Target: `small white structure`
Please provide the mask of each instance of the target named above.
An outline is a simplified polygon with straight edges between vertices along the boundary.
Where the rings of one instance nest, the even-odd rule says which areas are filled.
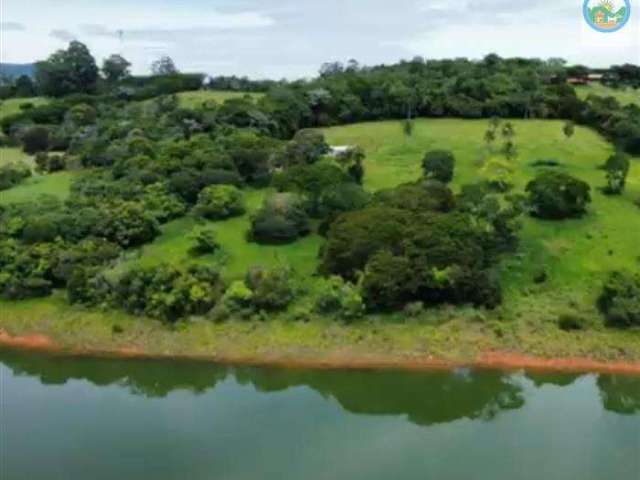
[[[345,146],[329,146],[329,151],[328,155],[334,157],[340,157],[345,155],[354,147],[347,145]]]

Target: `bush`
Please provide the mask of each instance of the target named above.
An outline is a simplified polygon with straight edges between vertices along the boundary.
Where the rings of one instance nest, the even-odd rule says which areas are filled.
[[[213,185],[202,190],[199,195],[195,213],[210,220],[220,220],[244,214],[245,210],[242,193],[238,188],[232,185]]]
[[[296,133],[294,137],[287,145],[286,150],[287,164],[291,165],[310,164],[316,162],[320,157],[328,152],[329,148],[322,133],[316,130],[301,130]]]
[[[273,311],[284,310],[292,302],[295,297],[295,289],[293,280],[292,271],[287,267],[276,267],[269,270],[258,268],[253,268],[247,273],[246,280],[246,284],[251,290],[253,294],[253,303],[256,308],[268,311]]]
[[[453,192],[444,184],[436,180],[428,180],[411,184],[404,184],[392,189],[382,190],[375,194],[373,203],[382,206],[414,211],[418,213],[430,211],[449,212],[454,208],[455,204]]]
[[[627,177],[630,167],[630,159],[624,154],[619,152],[609,157],[605,164],[606,177],[607,181],[607,185],[604,190],[605,193],[613,195],[618,195],[622,193],[625,187]]]
[[[38,126],[33,126],[25,131],[22,137],[23,149],[25,153],[32,155],[42,151],[48,150],[49,146],[49,131],[46,127]]]
[[[220,276],[217,271],[205,266],[199,265],[191,266],[183,270],[169,265],[163,264],[152,267],[135,267],[128,271],[115,284],[113,297],[116,305],[133,314],[140,315],[146,315],[156,318],[174,321],[189,315],[202,315],[210,311],[221,298],[224,287]]]
[[[433,150],[426,153],[422,163],[424,174],[427,179],[434,179],[444,183],[449,183],[453,178],[455,163],[455,158],[450,151],[442,150]]]
[[[66,162],[64,158],[60,155],[51,155],[44,152],[40,152],[36,154],[35,159],[38,171],[41,172],[51,173],[64,170],[66,167]]]
[[[252,290],[242,281],[234,281],[225,292],[222,298],[222,304],[229,313],[247,313],[252,310],[252,301],[254,297]]]
[[[308,235],[310,231],[309,219],[305,210],[303,201],[298,195],[287,193],[282,193],[269,196],[265,199],[262,207],[253,218],[249,239],[262,244],[284,244],[294,242],[299,238]]]
[[[215,231],[207,228],[197,228],[190,238],[195,243],[189,250],[191,254],[197,256],[211,254],[219,250],[222,246],[217,242]]]
[[[564,173],[548,171],[540,174],[526,186],[526,191],[529,195],[529,202],[532,214],[541,218],[550,219],[561,219],[581,216],[586,212],[586,208],[591,199],[590,192],[591,188],[587,183]]]
[[[352,320],[362,317],[365,309],[363,300],[361,296],[353,285],[345,281],[340,277],[336,276],[332,276],[321,283],[318,295],[315,302],[315,310],[321,314],[335,314],[345,320]]]
[[[136,246],[152,241],[160,232],[159,226],[157,221],[151,213],[147,211],[143,204],[135,202],[120,201],[109,204],[103,205],[100,209],[102,216],[93,228],[93,234],[118,244],[125,248]]]
[[[32,175],[31,169],[27,165],[19,163],[13,163],[0,166],[0,191],[11,188],[15,186]]]
[[[640,326],[640,274],[624,272],[612,272],[607,279],[602,287],[602,291],[597,301],[597,305],[600,312],[605,316],[606,322],[609,326],[620,327],[625,327]]]

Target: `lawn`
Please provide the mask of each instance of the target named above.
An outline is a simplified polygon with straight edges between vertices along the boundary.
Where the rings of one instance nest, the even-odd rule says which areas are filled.
[[[20,105],[27,103],[31,103],[35,106],[42,105],[48,102],[47,98],[41,97],[31,97],[27,98],[13,98],[0,101],[0,119],[13,114],[21,112]]]
[[[634,90],[630,88],[622,89],[614,89],[603,85],[599,83],[593,83],[589,85],[575,87],[578,95],[581,99],[584,99],[591,94],[604,97],[612,96],[618,100],[621,105],[633,104],[640,105],[640,89]]]
[[[118,268],[137,262],[143,265],[152,265],[165,262],[181,265],[188,263],[207,263],[220,265],[223,275],[228,279],[241,278],[251,266],[263,266],[268,267],[283,263],[288,264],[304,277],[312,275],[315,270],[317,253],[322,240],[318,235],[311,235],[293,244],[280,246],[264,246],[247,242],[245,236],[250,227],[250,217],[260,206],[268,190],[249,190],[244,193],[248,213],[243,216],[217,222],[197,220],[190,216],[173,221],[163,226],[163,234],[152,243],[143,247],[132,255],[132,259]],[[190,235],[194,229],[202,227],[212,228],[216,232],[217,238],[223,249],[223,253],[194,258],[189,252],[193,244]]]
[[[234,91],[223,91],[201,90],[199,91],[195,91],[181,92],[177,94],[181,107],[190,108],[200,108],[204,102],[210,101],[214,101],[218,103],[222,103],[228,99],[241,98],[247,95],[256,100],[264,95],[261,93],[240,92]]]
[[[640,210],[633,201],[640,198],[640,159],[633,159],[625,195],[608,198],[597,189],[604,184],[604,172],[598,169],[613,149],[602,137],[590,129],[577,126],[575,136],[567,140],[562,132],[562,121],[514,121],[519,156],[514,162],[515,192],[522,192],[527,183],[540,169],[531,165],[535,160],[553,158],[561,161],[563,170],[588,182],[592,187],[593,203],[584,219],[556,222],[525,218],[520,251],[504,263],[503,282],[507,295],[506,305],[517,310],[544,309],[551,305],[556,308],[561,304],[572,310],[574,303],[592,306],[598,285],[604,273],[615,268],[637,268],[639,255],[637,238],[640,234]],[[484,120],[416,120],[413,136],[406,138],[399,121],[365,123],[325,129],[328,143],[335,145],[360,145],[367,152],[365,186],[371,190],[386,188],[418,178],[420,174],[420,161],[425,151],[437,148],[451,149],[457,160],[453,189],[482,178],[479,172],[484,160],[497,154],[490,152],[483,139],[488,123]],[[549,271],[549,282],[536,286],[531,280],[542,267]]]
[[[42,194],[51,195],[63,200],[68,196],[72,182],[79,173],[66,171],[57,173],[44,175],[37,174],[18,185],[8,190],[0,191],[0,205],[5,204],[36,200]]]
[[[10,163],[21,162],[26,163],[32,167],[33,167],[34,163],[32,157],[26,154],[19,148],[0,148],[0,166],[2,166]]]

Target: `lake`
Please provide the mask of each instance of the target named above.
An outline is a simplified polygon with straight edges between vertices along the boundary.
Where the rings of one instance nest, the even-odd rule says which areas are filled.
[[[219,366],[208,363],[93,359],[44,355],[0,350],[0,476],[2,480],[244,479],[350,479],[403,479],[607,480],[640,478],[640,377],[525,373],[465,370],[418,373],[391,371],[321,371]]]

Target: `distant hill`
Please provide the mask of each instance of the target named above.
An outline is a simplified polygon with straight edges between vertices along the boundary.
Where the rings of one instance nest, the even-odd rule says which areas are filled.
[[[35,76],[35,64],[31,63],[27,64],[0,63],[0,76],[5,76],[11,78],[15,78],[24,75],[31,77]]]

